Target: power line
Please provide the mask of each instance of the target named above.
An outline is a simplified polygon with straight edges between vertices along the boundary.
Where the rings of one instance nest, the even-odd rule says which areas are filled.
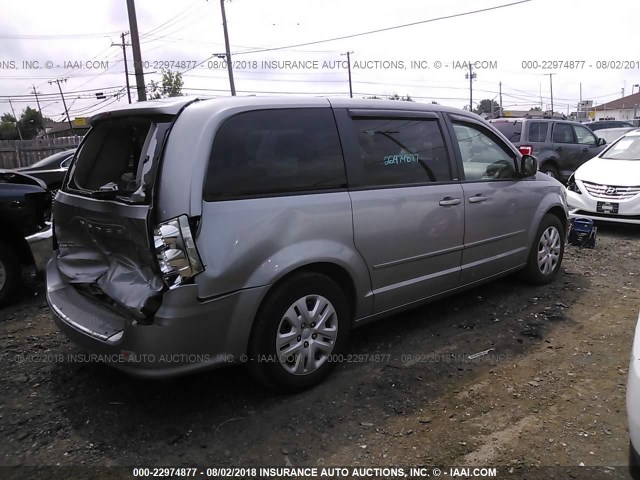
[[[236,52],[234,55],[243,54],[260,53],[264,52],[288,49],[304,46],[312,45],[334,41],[347,39],[394,30],[427,23],[476,14],[508,7],[532,1],[533,0],[519,0],[519,1],[487,8],[474,10],[435,18],[408,23],[374,30],[353,34],[321,40],[314,41],[297,44],[278,47],[265,48],[251,51]]]
[[[102,87],[89,89],[71,91],[65,92],[69,95],[71,95],[79,93],[92,92],[100,90],[121,89],[124,87],[121,85],[115,85],[117,86]],[[32,94],[18,94],[14,95],[0,95],[0,99],[3,98],[8,98],[15,99],[25,97],[33,98],[35,96]],[[39,94],[40,98],[54,96],[52,97],[56,97],[59,95],[56,93],[50,93],[46,94]]]
[[[100,33],[91,33],[69,34],[55,34],[33,35],[0,35],[0,39],[32,40],[61,40],[68,39],[91,38],[105,37],[106,36],[117,34],[119,32],[102,32]]]

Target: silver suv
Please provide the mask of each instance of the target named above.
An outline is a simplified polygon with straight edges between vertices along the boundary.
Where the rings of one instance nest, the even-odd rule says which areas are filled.
[[[560,269],[568,213],[564,190],[559,182],[538,172],[535,157],[521,155],[498,131],[475,114],[437,105],[373,100],[238,97],[204,100],[184,98],[142,103],[95,116],[54,203],[55,251],[47,272],[47,298],[61,330],[76,343],[116,367],[144,376],[166,376],[243,361],[265,384],[284,389],[302,389],[319,382],[340,357],[352,328],[517,270],[535,284],[549,283]]]

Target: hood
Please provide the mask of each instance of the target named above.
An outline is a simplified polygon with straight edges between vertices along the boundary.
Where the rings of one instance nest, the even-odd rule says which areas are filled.
[[[605,185],[628,186],[636,186],[640,185],[640,160],[614,160],[597,157],[588,161],[577,169],[575,175],[576,179]]]

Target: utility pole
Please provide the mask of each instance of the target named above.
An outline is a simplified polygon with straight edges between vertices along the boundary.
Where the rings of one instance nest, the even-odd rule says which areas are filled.
[[[60,94],[62,99],[65,112],[70,129],[71,135],[75,135],[74,132],[72,122],[71,122],[65,99],[62,91],[60,83],[62,82],[66,82],[68,78],[63,78],[65,79],[59,79],[48,81],[49,85],[50,84],[56,83],[58,86]]]
[[[121,44],[112,43],[111,46],[121,46],[123,51],[123,58],[125,73],[126,86],[128,99],[128,103],[131,104],[130,84],[129,79],[126,50],[125,36],[129,33],[124,31],[121,35]]]
[[[352,51],[347,51],[346,53],[342,53],[341,56],[344,55],[348,56],[347,57],[348,69],[348,74],[349,88],[350,98],[353,98],[352,87],[351,67],[350,60],[350,54],[355,53]]]
[[[127,0],[127,5],[128,13],[133,54],[134,64],[134,69],[136,80],[136,84],[138,97],[138,101],[147,101],[142,63],[139,36],[138,31],[136,14],[134,0]]]
[[[577,110],[577,121],[581,121],[580,120],[582,116],[581,113],[582,107],[583,109],[582,100],[582,84],[580,81],[579,86],[580,87],[579,94],[580,94],[579,98],[579,102]]]
[[[46,133],[46,127],[44,124],[44,117],[42,113],[40,104],[39,102],[38,93],[34,84],[33,89],[32,93],[35,95],[36,101],[42,122],[42,127],[45,133],[44,134],[45,138],[49,138],[48,137]]]
[[[16,122],[16,128],[18,132],[19,138],[22,142],[23,138],[19,127],[18,121],[18,117],[17,119],[12,103],[10,98],[9,101],[13,116],[15,118]]]
[[[226,16],[224,5],[224,0],[220,0],[220,4],[222,17],[226,54],[226,59],[229,79],[231,95],[234,96],[236,95],[235,85],[234,81],[232,64],[229,39],[227,27]]]
[[[502,90],[502,85],[500,81],[499,84],[499,95],[500,101],[499,116],[502,117],[503,115]]]
[[[476,75],[472,70],[472,62],[470,61],[468,62],[469,72],[464,77],[469,79],[469,85],[470,93],[469,91],[470,96],[469,111],[473,111],[473,106],[472,108],[473,103],[472,82],[476,77]]]
[[[543,75],[548,75],[550,79],[550,92],[551,112],[551,116],[553,117],[554,112],[553,95],[552,79],[552,75],[555,75],[555,73],[549,73]]]
[[[541,113],[543,109],[543,103],[541,91],[541,82],[539,82],[539,90],[540,108]]]

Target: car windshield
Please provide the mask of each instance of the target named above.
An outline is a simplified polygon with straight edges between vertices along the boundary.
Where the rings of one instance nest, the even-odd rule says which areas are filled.
[[[627,160],[640,160],[640,135],[623,137],[614,144],[600,157],[604,159]]]

